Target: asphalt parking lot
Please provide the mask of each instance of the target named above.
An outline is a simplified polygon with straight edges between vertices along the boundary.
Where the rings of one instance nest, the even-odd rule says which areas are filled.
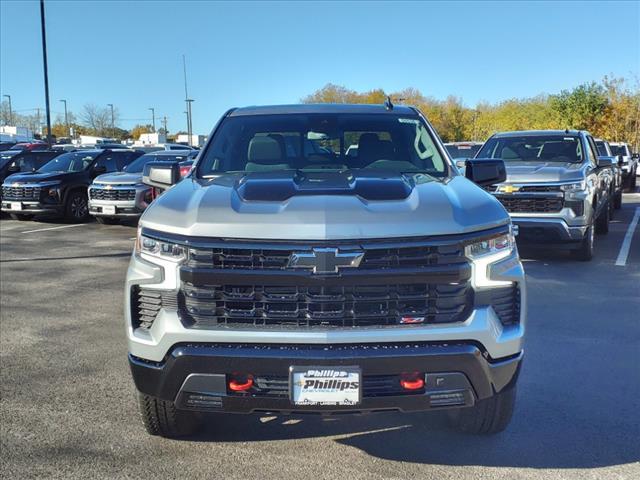
[[[0,283],[1,287],[0,348],[0,405],[1,477],[6,478],[364,478],[506,478],[578,478],[583,479],[640,478],[640,226],[635,229],[624,265],[620,254],[631,220],[640,207],[640,193],[625,194],[623,209],[617,212],[608,235],[596,238],[596,258],[590,263],[577,262],[560,253],[524,252],[529,290],[529,329],[515,419],[504,433],[494,437],[467,436],[448,430],[443,414],[401,414],[325,417],[268,417],[248,416],[210,417],[210,426],[202,436],[180,441],[147,436],[137,416],[134,387],[129,374],[122,310],[124,276],[136,231],[132,226],[74,225],[45,221],[18,222],[3,218],[0,222]]]

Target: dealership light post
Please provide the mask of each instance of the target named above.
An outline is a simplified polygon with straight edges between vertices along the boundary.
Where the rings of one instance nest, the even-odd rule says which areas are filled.
[[[5,97],[8,99],[9,112],[9,125],[12,125],[13,123],[12,107],[11,100],[11,96],[6,94],[2,96]]]
[[[152,107],[148,109],[152,112],[152,122],[153,130],[154,134],[156,132],[155,121],[155,109]]]
[[[108,108],[109,106],[111,110],[111,134],[113,139],[115,139],[115,135],[114,118],[114,108],[113,104],[107,104]]]
[[[192,147],[192,133],[193,135],[192,126],[192,105],[193,99],[186,99],[187,105],[188,127],[188,145]]]
[[[66,129],[68,134],[70,135],[70,129],[68,120],[67,103],[66,99],[61,99],[60,102],[62,102],[64,105],[64,112]]]
[[[43,61],[44,73],[45,95],[47,127],[47,144],[51,147],[51,123],[50,104],[49,95],[48,74],[47,57],[46,40],[45,19],[44,0],[40,0],[41,27],[42,41]]]

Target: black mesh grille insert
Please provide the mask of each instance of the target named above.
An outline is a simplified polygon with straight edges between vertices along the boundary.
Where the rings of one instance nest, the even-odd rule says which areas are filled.
[[[520,288],[516,284],[513,287],[499,288],[491,290],[491,305],[498,316],[502,324],[506,326],[519,323],[520,317]]]
[[[498,200],[502,203],[506,210],[511,213],[540,213],[559,212],[563,207],[564,201],[562,197],[517,197],[497,196]]]
[[[41,192],[41,187],[36,187],[22,186],[18,187],[8,186],[2,186],[2,193],[3,199],[10,200],[14,199],[17,200],[39,200]]]
[[[120,188],[116,189],[104,189],[92,187],[89,191],[89,195],[91,199],[100,200],[125,201],[130,201],[135,200],[136,191],[134,188],[128,189],[124,189]]]
[[[453,284],[414,284],[307,287],[297,286],[267,286],[263,285],[237,286],[195,285],[184,282],[180,296],[179,313],[184,323],[191,328],[209,328],[221,325],[235,326],[346,327],[385,326],[407,323],[407,316],[419,322],[414,325],[457,322],[465,319],[473,305],[473,291],[469,282]]]

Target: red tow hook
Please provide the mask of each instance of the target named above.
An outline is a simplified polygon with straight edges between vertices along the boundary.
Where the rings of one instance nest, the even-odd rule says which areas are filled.
[[[403,389],[408,390],[419,390],[424,388],[425,383],[424,378],[424,374],[420,373],[412,373],[408,374],[401,374],[400,384]]]
[[[231,391],[237,392],[241,392],[249,390],[253,385],[253,375],[242,375],[244,376],[233,377],[228,381],[228,386]]]

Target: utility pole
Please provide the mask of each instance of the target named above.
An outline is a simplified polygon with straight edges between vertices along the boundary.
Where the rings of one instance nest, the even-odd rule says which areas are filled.
[[[116,139],[115,138],[114,117],[114,108],[113,104],[107,104],[108,108],[109,106],[111,110],[111,132],[112,138]]]
[[[165,137],[166,136],[168,135],[167,124],[167,119],[166,114],[163,118],[163,123]]]
[[[192,130],[192,118],[191,103],[195,100],[189,99],[187,87],[186,59],[183,53],[183,66],[184,80],[185,96],[185,100],[187,108],[186,115],[187,113],[187,127],[188,141],[188,145],[191,146]]]
[[[152,120],[153,130],[154,134],[156,132],[155,123],[155,109],[152,107],[148,109],[152,112]]]
[[[43,61],[44,73],[45,95],[47,125],[47,143],[50,148],[51,145],[51,125],[50,104],[49,97],[48,74],[46,40],[45,19],[44,0],[40,0],[41,26],[42,41]]]
[[[9,125],[11,125],[13,124],[12,105],[11,100],[11,96],[6,94],[2,96],[8,98],[9,112]]]
[[[70,131],[68,119],[67,104],[67,103],[66,99],[61,99],[60,102],[64,103],[64,107],[65,123],[67,132],[70,136]]]
[[[37,108],[36,110],[37,116],[37,120],[36,129],[40,135],[42,132],[41,127],[40,112],[40,108]]]

